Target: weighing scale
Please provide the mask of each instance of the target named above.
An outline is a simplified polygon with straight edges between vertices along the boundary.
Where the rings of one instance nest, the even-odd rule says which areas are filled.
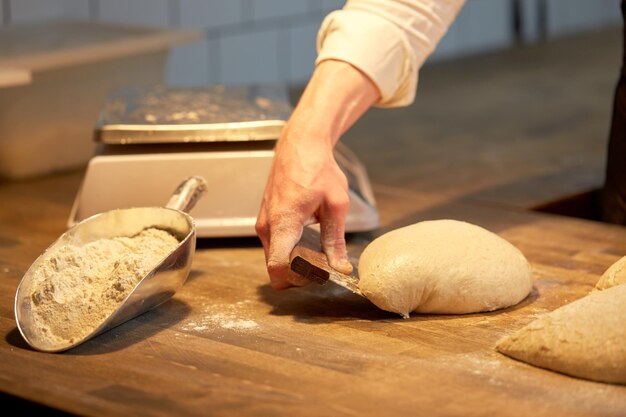
[[[68,220],[69,227],[93,215],[117,208],[161,206],[171,191],[184,178],[196,175],[204,177],[209,185],[207,195],[188,213],[195,219],[197,237],[224,237],[257,236],[254,227],[274,154],[274,147],[292,110],[287,87],[278,85],[227,86],[217,85],[199,88],[174,88],[159,86],[135,87],[116,92],[108,98],[98,118],[94,137],[98,145],[88,164]],[[370,231],[379,226],[378,211],[366,171],[358,159],[345,145],[338,143],[335,150],[335,158],[349,181],[350,207],[346,220],[346,232]]]

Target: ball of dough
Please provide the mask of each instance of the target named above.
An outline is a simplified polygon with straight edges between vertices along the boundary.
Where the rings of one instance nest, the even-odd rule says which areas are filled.
[[[626,283],[626,256],[620,259],[610,266],[603,274],[598,282],[595,287],[596,290],[602,290],[621,284]]]
[[[377,238],[366,247],[359,260],[359,287],[365,296],[381,309],[398,313],[407,318],[410,312],[460,314],[494,310],[517,304],[530,293],[533,283],[531,266],[521,251],[509,242],[494,233],[476,225],[461,221],[444,219],[425,221],[391,231]]]
[[[584,297],[561,307],[533,321],[510,336],[505,336],[496,343],[496,350],[518,360],[540,367],[582,378],[598,381],[626,384],[626,285],[620,285],[601,291],[595,291]]]

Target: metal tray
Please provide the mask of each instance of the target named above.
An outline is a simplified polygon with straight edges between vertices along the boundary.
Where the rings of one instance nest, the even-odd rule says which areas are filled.
[[[174,88],[162,86],[153,86],[149,88],[141,88],[133,87],[118,91],[111,95],[103,107],[96,125],[95,138],[97,142],[108,144],[141,144],[219,142],[271,140],[277,139],[292,110],[287,89],[285,85],[265,85],[233,86],[215,85],[201,88]]]

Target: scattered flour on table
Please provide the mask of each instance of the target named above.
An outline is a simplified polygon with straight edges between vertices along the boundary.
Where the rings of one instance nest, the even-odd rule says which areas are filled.
[[[491,385],[497,386],[504,385],[506,382],[508,365],[504,363],[492,352],[486,355],[479,352],[472,352],[470,353],[460,353],[431,359],[432,362],[437,362],[444,365],[450,369],[456,369],[460,372],[477,377]]]
[[[254,320],[246,317],[242,311],[241,307],[250,301],[240,301],[233,304],[224,304],[206,305],[202,314],[194,320],[190,321],[182,326],[182,330],[188,331],[192,330],[197,331],[213,330],[217,328],[238,331],[248,331],[257,329],[261,326]]]
[[[86,336],[101,324],[120,304],[142,278],[179,245],[179,241],[167,231],[149,227],[133,237],[118,237],[107,239],[100,239],[81,246],[63,245],[50,254],[32,273],[33,283],[30,299],[35,326],[53,343],[71,343]]]

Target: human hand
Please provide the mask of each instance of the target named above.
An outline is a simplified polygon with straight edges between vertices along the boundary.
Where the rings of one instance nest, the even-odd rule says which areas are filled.
[[[318,140],[316,132],[307,131],[309,124],[297,117],[286,126],[276,148],[274,161],[268,180],[256,227],[257,233],[261,240],[265,251],[267,270],[273,287],[278,290],[297,285],[305,285],[308,281],[291,272],[288,265],[290,252],[300,239],[304,226],[316,223],[320,223],[320,243],[323,251],[327,256],[331,267],[348,274],[352,272],[352,266],[347,258],[345,238],[345,220],[349,207],[348,180],[335,161],[330,141]]]
[[[263,245],[267,269],[273,289],[281,290],[296,285],[306,285],[309,281],[291,272],[289,268],[289,254],[300,239],[304,226],[319,223],[322,250],[326,253],[330,266],[346,274],[352,273],[352,266],[347,258],[345,235],[345,220],[349,207],[348,180],[334,159],[333,148],[338,139],[379,96],[378,90],[367,77],[348,64],[338,61],[323,61],[316,69],[296,108],[282,132],[277,144],[273,163],[266,186],[256,225],[256,231]]]

